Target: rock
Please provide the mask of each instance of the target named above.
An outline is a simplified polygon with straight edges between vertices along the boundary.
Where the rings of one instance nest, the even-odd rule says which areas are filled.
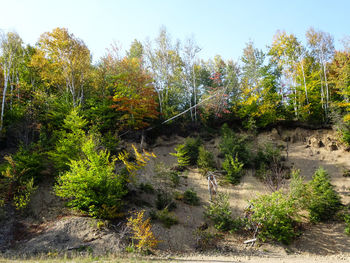
[[[338,147],[335,142],[331,142],[333,143],[329,146],[330,151],[334,151],[338,150]]]
[[[320,148],[325,146],[323,142],[321,141],[323,140],[319,140],[318,143],[318,147]]]

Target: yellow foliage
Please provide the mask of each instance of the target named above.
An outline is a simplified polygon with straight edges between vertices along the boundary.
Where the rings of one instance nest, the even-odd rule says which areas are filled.
[[[136,246],[138,250],[144,251],[149,250],[156,247],[157,245],[160,241],[156,239],[156,238],[151,230],[152,227],[150,223],[150,219],[148,218],[144,220],[143,218],[144,216],[144,210],[135,213],[135,217],[132,217],[128,218],[128,222],[127,225],[131,228],[133,236],[132,235],[133,240],[136,240],[137,242]]]
[[[147,164],[151,157],[156,158],[156,156],[154,153],[150,153],[146,151],[143,149],[143,154],[139,152],[138,152],[137,148],[133,145],[132,146],[136,161],[134,162],[129,162],[128,159],[130,155],[128,152],[124,151],[118,154],[118,155],[117,159],[123,162],[125,166],[128,171],[132,176],[135,175],[136,171],[137,171],[147,165]]]
[[[346,114],[343,118],[344,122],[350,122],[350,114]]]

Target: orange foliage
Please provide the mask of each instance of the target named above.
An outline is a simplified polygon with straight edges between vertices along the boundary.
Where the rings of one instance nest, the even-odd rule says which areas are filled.
[[[113,99],[115,103],[112,107],[116,109],[117,111],[122,112],[121,123],[120,129],[129,128],[138,129],[142,129],[149,126],[148,120],[158,118],[159,113],[157,112],[156,94],[151,83],[151,78],[149,74],[143,70],[139,59],[135,58],[130,59],[125,58],[118,63],[118,70],[119,74],[115,77],[114,87],[115,91]]]

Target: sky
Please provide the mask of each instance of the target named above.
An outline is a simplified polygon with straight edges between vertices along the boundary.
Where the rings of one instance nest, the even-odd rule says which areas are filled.
[[[95,62],[106,53],[106,49],[115,41],[124,49],[128,49],[133,40],[137,39],[143,42],[148,37],[153,40],[157,35],[161,26],[165,26],[173,40],[178,39],[183,41],[192,35],[202,50],[197,56],[204,59],[212,58],[219,53],[224,59],[238,60],[247,42],[251,40],[258,49],[266,50],[266,46],[271,44],[273,36],[277,30],[284,30],[288,33],[293,33],[305,44],[305,33],[310,27],[330,33],[334,36],[336,48],[341,49],[340,39],[350,34],[350,19],[348,15],[350,8],[350,1],[344,0],[241,0],[114,0],[0,0],[0,29],[4,31],[16,31],[26,44],[34,45],[42,33],[50,31],[57,27],[65,27],[77,37],[83,40],[90,50]]]

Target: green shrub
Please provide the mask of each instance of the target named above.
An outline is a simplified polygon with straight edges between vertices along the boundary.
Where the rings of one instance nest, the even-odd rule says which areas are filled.
[[[308,208],[310,220],[314,222],[325,221],[333,218],[334,215],[340,210],[341,206],[341,202],[338,193],[334,190],[334,186],[331,184],[329,175],[323,168],[319,168],[315,173],[312,178],[309,184],[311,195],[310,199],[308,203]]]
[[[161,222],[164,226],[164,227],[169,228],[173,225],[177,224],[178,222],[178,221],[175,215],[172,213],[166,208],[163,209],[159,211],[157,211],[152,210],[150,213],[150,216],[152,220],[157,220]]]
[[[198,206],[200,202],[200,201],[199,197],[198,197],[196,192],[192,189],[189,189],[185,191],[183,195],[183,199],[184,203],[191,205]]]
[[[172,155],[177,157],[179,166],[182,167],[190,165],[195,165],[197,162],[198,157],[199,153],[199,148],[202,143],[199,137],[195,138],[194,138],[188,137],[190,138],[186,138],[184,144],[180,144],[175,148],[176,152],[176,153],[172,154]]]
[[[214,170],[216,165],[215,163],[213,154],[205,149],[204,146],[200,146],[199,149],[199,153],[197,163],[198,166],[204,175],[209,171],[212,170]]]
[[[223,164],[222,163],[223,168],[227,173],[225,177],[226,181],[227,181],[232,184],[239,184],[240,180],[243,175],[243,163],[239,161],[237,155],[236,155],[235,159],[230,155],[226,155]]]
[[[345,233],[349,235],[350,235],[350,214],[346,214],[345,216],[344,214],[344,220],[346,225],[345,228]]]
[[[109,153],[105,150],[97,151],[95,142],[90,137],[82,146],[82,150],[84,157],[78,160],[72,160],[69,165],[70,169],[59,177],[54,189],[58,196],[69,199],[68,204],[69,206],[85,212],[94,217],[101,218],[111,218],[116,217],[122,201],[123,196],[128,192],[125,183],[125,178],[115,173],[115,159],[111,161]]]
[[[205,208],[205,213],[204,211],[205,216],[211,220],[214,224],[214,226],[217,230],[222,231],[229,231],[233,228],[234,224],[234,220],[231,216],[232,212],[229,205],[228,199],[228,195],[226,194],[218,194],[216,199],[207,206]]]
[[[83,129],[87,124],[87,121],[80,117],[77,110],[75,109],[70,112],[70,113],[64,120],[63,129],[57,133],[58,139],[54,150],[49,152],[49,156],[54,163],[55,167],[58,171],[65,171],[70,168],[70,160],[78,160],[82,153],[81,151],[82,145],[86,139],[85,133]]]
[[[233,157],[237,156],[240,161],[246,166],[250,166],[252,161],[251,157],[251,153],[249,149],[249,145],[248,138],[244,136],[240,136],[238,135],[229,128],[227,124],[224,124],[221,129],[221,141],[219,146],[221,152],[224,156],[229,155]]]
[[[274,160],[278,162],[282,161],[281,160],[281,153],[279,148],[275,146],[271,143],[266,143],[262,146],[259,146],[256,154],[254,160],[254,165],[256,169],[258,169],[262,167],[268,168],[272,165],[273,161]]]
[[[260,224],[259,233],[259,237],[264,241],[267,239],[277,240],[283,243],[289,244],[291,241],[297,234],[295,230],[295,221],[293,217],[296,213],[296,209],[291,200],[280,191],[276,191],[270,195],[264,195],[258,198],[251,201],[251,206],[252,214],[250,220],[255,224]]]
[[[159,191],[157,194],[156,202],[155,202],[157,210],[162,210],[166,208],[170,211],[174,210],[176,208],[176,204],[173,200],[172,195],[164,191]]]
[[[171,168],[166,166],[164,163],[158,163],[155,168],[156,176],[157,178],[161,180],[161,182],[171,187],[176,187],[178,186],[180,182],[180,178],[179,173],[178,171],[171,170]]]
[[[33,178],[36,183],[42,179],[41,176],[45,165],[44,160],[44,155],[32,145],[27,148],[20,146],[18,150],[15,154],[11,155],[11,158],[15,164],[15,167],[11,167],[11,164],[8,162],[2,165],[0,169],[0,172],[3,172],[8,169],[12,171],[16,168],[16,172],[20,172],[22,173],[21,177],[21,181],[27,181]]]
[[[154,194],[155,192],[155,191],[153,187],[150,183],[140,183],[139,188],[142,191],[149,194]]]
[[[42,167],[39,159],[33,159],[40,155],[33,151],[32,155],[27,151],[21,148],[18,152],[12,156],[5,156],[4,159],[8,162],[3,165],[1,172],[0,179],[0,203],[4,205],[6,203],[12,203],[17,209],[21,209],[26,207],[30,200],[31,195],[36,191],[36,187],[34,181],[34,177],[36,180],[39,176],[36,172],[40,172]],[[36,163],[39,167],[34,167]]]
[[[213,233],[208,230],[202,230],[198,229],[194,231],[194,235],[196,238],[196,249],[201,251],[205,251],[209,249],[215,249],[217,246],[217,244],[223,236],[221,234],[217,233]]]
[[[291,173],[291,178],[289,186],[289,197],[292,203],[296,209],[301,210],[306,209],[310,199],[310,193],[309,189],[306,184],[305,185],[304,179],[300,174],[300,170],[293,170]]]

